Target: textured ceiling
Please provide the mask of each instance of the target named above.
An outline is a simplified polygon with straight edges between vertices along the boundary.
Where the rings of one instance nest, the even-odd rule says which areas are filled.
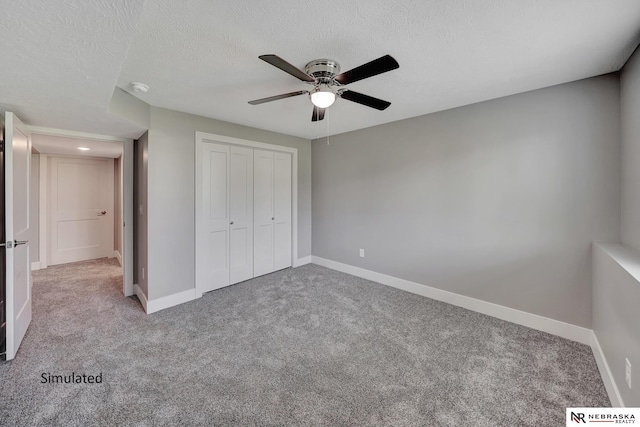
[[[107,0],[70,0],[60,1],[38,0],[0,0],[0,50],[2,57],[0,68],[0,111],[14,111],[25,123],[33,125],[131,137],[139,136],[139,130],[129,122],[107,114],[107,108],[144,4],[144,0],[111,1]]]
[[[439,0],[435,1],[379,0],[374,1],[298,0],[245,1],[229,0],[191,0],[188,7],[172,0],[148,0],[118,83],[124,90],[130,81],[142,81],[151,86],[151,92],[139,97],[154,105],[309,138],[348,131],[615,71],[621,67],[637,44],[640,31],[640,0]],[[316,57],[335,59],[346,70],[389,53],[400,63],[400,69],[355,83],[348,88],[393,102],[383,113],[342,99],[328,109],[325,122],[310,122],[312,106],[308,97],[302,96],[255,106],[246,103],[250,100],[310,87],[257,58],[259,54],[277,54],[300,68]]]
[[[357,0],[348,2],[332,0],[243,0],[192,0],[186,3],[172,0],[70,0],[64,1],[0,0],[0,47],[4,60],[0,72],[0,109],[14,111],[29,124],[130,137],[138,136],[141,129],[106,112],[115,84],[126,90],[130,81],[141,81],[152,87],[149,93],[135,96],[153,105],[308,138],[339,133],[619,70],[637,45],[640,33],[640,0]],[[316,58],[334,58],[347,70],[388,53],[401,63],[397,70],[355,83],[348,88],[393,102],[390,108],[382,112],[340,99],[328,109],[324,122],[311,123],[311,103],[305,95],[251,107],[246,101],[310,87],[259,59],[257,55],[275,53],[299,67]]]

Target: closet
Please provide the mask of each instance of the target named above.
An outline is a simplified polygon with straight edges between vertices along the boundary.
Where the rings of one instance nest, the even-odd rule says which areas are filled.
[[[291,266],[292,254],[292,153],[258,149],[238,145],[203,142],[197,161],[196,190],[200,192],[196,197],[196,278],[198,292],[203,293]]]

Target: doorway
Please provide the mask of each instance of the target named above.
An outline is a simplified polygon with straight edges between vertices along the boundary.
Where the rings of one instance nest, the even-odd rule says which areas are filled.
[[[32,259],[32,270],[44,269],[48,266],[107,257],[116,259],[122,268],[123,286],[122,291],[125,296],[133,296],[133,140],[122,138],[54,129],[32,128],[35,153],[32,160],[32,215],[36,224],[34,235],[34,255]]]

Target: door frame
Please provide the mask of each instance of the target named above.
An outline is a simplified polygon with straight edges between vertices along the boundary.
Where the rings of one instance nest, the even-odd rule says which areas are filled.
[[[291,233],[292,239],[291,262],[292,267],[298,267],[298,149],[284,146],[215,134],[198,131],[195,131],[195,138],[195,243],[195,260],[196,278],[195,289],[197,298],[202,296],[202,285],[199,281],[198,266],[198,243],[203,227],[200,215],[202,204],[202,163],[199,154],[202,152],[203,144],[208,143],[219,143],[272,151],[290,153],[292,157],[292,218],[291,225],[292,229]]]
[[[121,163],[122,161],[121,192],[122,221],[121,231],[123,238],[122,266],[123,270],[123,296],[134,296],[133,269],[133,244],[134,240],[133,217],[134,157],[133,139],[113,136],[34,126],[27,126],[33,134],[56,136],[121,144],[122,148]],[[47,160],[50,155],[41,153],[40,159],[39,208],[39,252],[40,268],[47,268],[47,241],[46,237],[48,212],[47,211]]]

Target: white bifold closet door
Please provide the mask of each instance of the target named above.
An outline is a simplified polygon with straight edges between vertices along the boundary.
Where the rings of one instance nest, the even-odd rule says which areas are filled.
[[[206,143],[203,148],[202,169],[203,176],[202,195],[202,215],[206,236],[199,240],[198,255],[203,266],[201,282],[203,286],[202,292],[206,292],[248,279],[253,278],[253,149],[220,144]]]
[[[291,174],[292,170],[290,154],[260,150],[254,150],[254,276],[258,276],[291,266]]]
[[[253,202],[253,175],[254,171],[253,156],[253,149],[231,146],[230,151],[230,172],[229,176],[230,186],[230,284],[236,283],[247,280],[253,277],[253,213],[254,209]]]
[[[291,155],[286,153],[275,153],[274,158],[275,169],[274,176],[274,270],[279,270],[292,266],[292,238],[291,234],[292,228],[292,164]]]

